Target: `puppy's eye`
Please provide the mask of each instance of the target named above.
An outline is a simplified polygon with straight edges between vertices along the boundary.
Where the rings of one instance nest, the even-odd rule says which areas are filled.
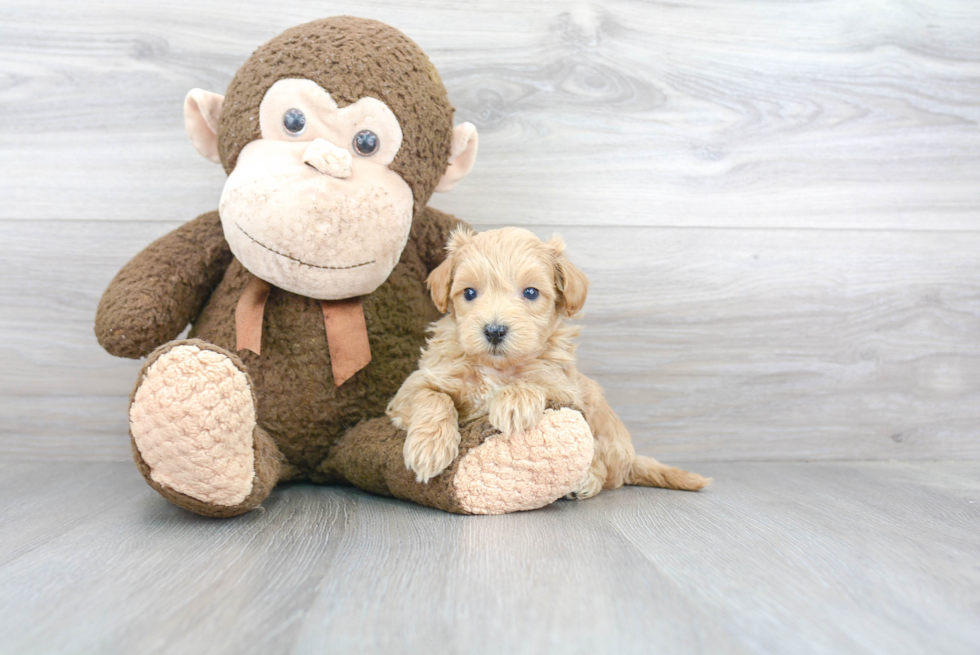
[[[292,108],[287,111],[283,117],[283,123],[284,127],[289,134],[293,136],[298,136],[305,130],[306,124],[306,119],[304,114],[300,109]]]
[[[524,289],[523,294],[524,298],[531,300],[535,300],[539,297],[539,293],[538,289],[531,287]]]
[[[477,291],[472,288],[466,288],[463,293],[464,297],[467,301],[473,301],[477,296]]]
[[[355,135],[353,141],[353,148],[359,155],[367,157],[375,153],[380,148],[380,139],[375,133],[369,130],[362,130]]]

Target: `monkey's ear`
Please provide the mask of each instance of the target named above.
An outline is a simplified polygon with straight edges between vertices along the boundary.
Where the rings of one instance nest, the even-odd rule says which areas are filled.
[[[473,124],[466,122],[455,127],[453,131],[449,163],[446,170],[435,189],[436,192],[446,192],[452,190],[473,168],[478,148],[478,136],[476,128]]]
[[[453,255],[449,255],[446,259],[429,274],[426,283],[429,288],[432,300],[437,309],[443,314],[447,312],[450,304],[450,292],[452,283],[453,265]]]
[[[193,89],[186,95],[184,105],[185,127],[191,141],[199,153],[209,160],[215,163],[220,163],[217,142],[217,135],[218,121],[224,96],[200,89]]]

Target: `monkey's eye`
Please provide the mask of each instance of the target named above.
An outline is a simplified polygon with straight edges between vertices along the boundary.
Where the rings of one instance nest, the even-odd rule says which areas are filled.
[[[473,301],[477,296],[477,291],[473,288],[466,288],[463,293],[464,297],[467,301]]]
[[[306,124],[306,119],[304,114],[300,109],[292,108],[287,111],[283,117],[283,124],[287,132],[293,136],[298,136],[305,130]]]
[[[537,288],[530,287],[523,290],[523,294],[524,298],[534,301],[539,297],[539,292]]]
[[[353,139],[353,148],[359,155],[367,157],[375,153],[380,148],[380,139],[375,133],[369,130],[362,130],[355,135]]]

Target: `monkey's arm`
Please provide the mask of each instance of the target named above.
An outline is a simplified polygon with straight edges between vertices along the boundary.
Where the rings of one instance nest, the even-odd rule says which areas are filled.
[[[419,254],[429,273],[445,259],[446,254],[445,246],[453,229],[460,225],[470,227],[467,223],[451,215],[434,209],[427,206],[413,222],[411,235],[418,247]]]
[[[232,254],[224,237],[218,213],[214,211],[200,216],[155,241],[126,264],[109,284],[100,301],[96,317],[95,330],[99,343],[112,355],[134,359],[146,355],[158,346],[177,337],[198,314],[232,260]]]

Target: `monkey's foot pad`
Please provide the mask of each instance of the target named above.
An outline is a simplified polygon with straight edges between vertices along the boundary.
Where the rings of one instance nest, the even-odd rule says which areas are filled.
[[[586,474],[593,458],[594,446],[593,436],[582,414],[572,409],[564,408],[556,411],[548,409],[538,425],[527,431],[513,435],[495,435],[469,451],[460,461],[453,483],[457,499],[465,511],[474,514],[497,514],[536,509],[547,505],[569,493]]]
[[[180,344],[163,353],[145,369],[130,406],[130,430],[140,454],[149,467],[152,480],[163,486],[212,505],[231,506],[240,504],[252,491],[254,470],[253,431],[256,425],[255,408],[249,381],[245,373],[225,354],[194,345]]]

